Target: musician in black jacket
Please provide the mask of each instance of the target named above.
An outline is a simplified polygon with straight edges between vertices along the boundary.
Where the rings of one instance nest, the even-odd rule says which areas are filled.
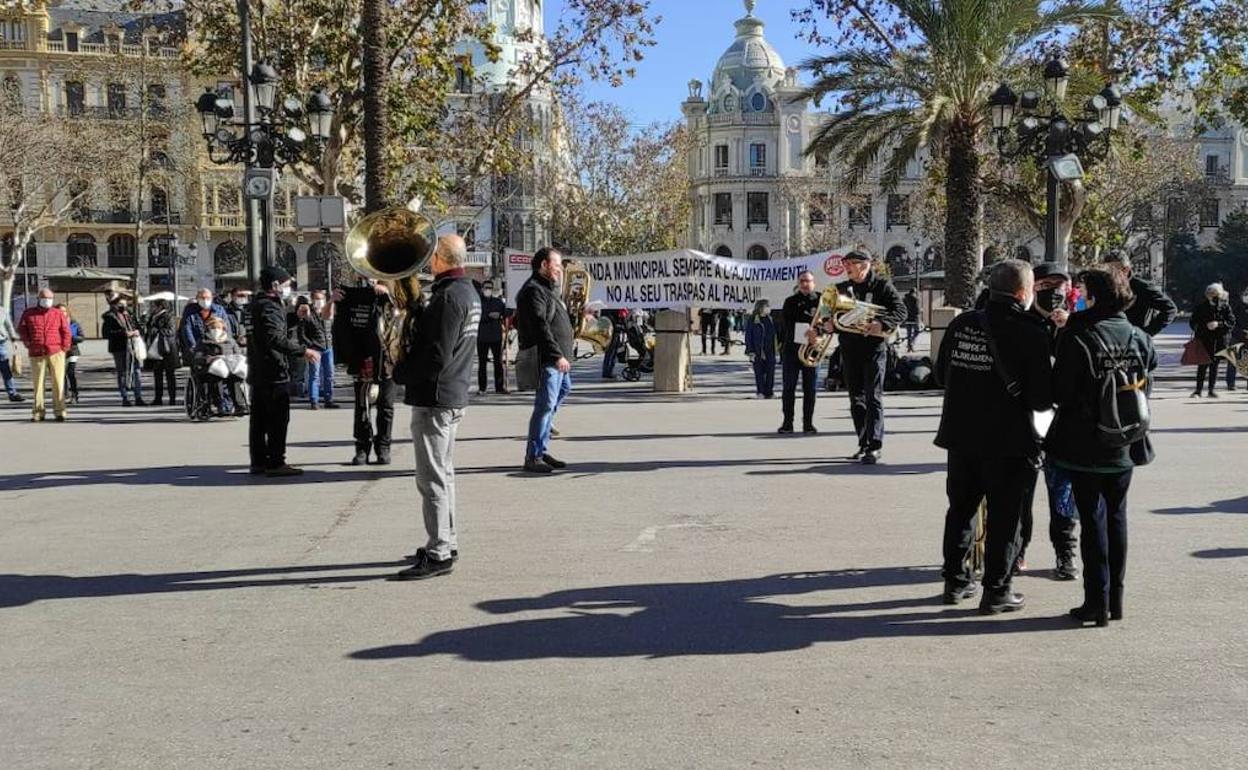
[[[815,333],[811,326],[820,296],[815,290],[815,279],[811,271],[803,271],[798,278],[798,291],[786,299],[782,307],[782,321],[780,325],[782,376],[782,408],[783,420],[778,433],[792,433],[797,381],[800,374],[803,391],[803,432],[810,434],[818,432],[813,424],[816,395],[817,367],[807,367],[800,362],[799,353],[801,345],[814,342]]]
[[[1134,298],[1125,311],[1126,318],[1135,326],[1146,332],[1150,337],[1154,337],[1174,321],[1178,314],[1177,306],[1163,291],[1150,283],[1132,275],[1132,266],[1130,258],[1125,251],[1114,249],[1107,252],[1103,260],[1104,264],[1125,276],[1129,281],[1129,288]]]
[[[493,287],[487,285],[482,288],[481,297],[481,320],[477,340],[478,376],[478,391],[484,395],[488,383],[487,364],[492,357],[495,390],[498,394],[508,394],[503,357],[505,342],[505,321],[509,313],[502,298],[495,296]]]
[[[466,246],[460,235],[445,235],[440,238],[430,265],[435,277],[430,299],[415,325],[414,339],[405,342],[406,358],[398,370],[405,385],[405,402],[412,407],[411,427],[416,459],[416,482],[420,493],[427,538],[426,545],[415,552],[413,565],[394,576],[399,580],[419,580],[449,573],[458,555],[457,529],[459,517],[456,503],[453,452],[457,430],[469,401],[469,391],[482,307],[473,282],[465,276]]]
[[[858,438],[858,450],[851,458],[872,465],[880,460],[884,435],[883,390],[888,354],[886,338],[905,322],[907,313],[903,300],[891,282],[872,271],[872,257],[864,250],[853,250],[844,257],[844,263],[849,279],[837,285],[839,293],[884,308],[868,326],[868,334],[839,333],[839,341],[844,379],[851,403],[851,413]]]
[[[311,365],[318,365],[320,357],[318,352],[297,343],[290,338],[286,310],[282,301],[290,296],[292,278],[284,269],[278,266],[269,266],[262,270],[260,276],[260,293],[250,307],[252,319],[252,336],[247,351],[252,403],[250,417],[250,474],[277,477],[302,475],[302,470],[288,465],[285,458],[287,432],[290,410],[290,356],[301,356]]]
[[[1019,260],[1006,260],[994,265],[990,278],[990,296],[985,310],[963,313],[951,323],[939,353],[935,374],[945,389],[941,419],[935,444],[948,451],[947,492],[949,504],[945,521],[943,551],[944,603],[955,604],[977,593],[967,561],[974,541],[975,520],[981,500],[987,497],[987,530],[981,612],[987,615],[1023,608],[1023,596],[1012,591],[1012,567],[1017,557],[1021,513],[1031,507],[1042,447],[1032,423],[1032,412],[1050,409],[1054,402],[1049,340],[1039,318],[1029,311],[1033,295],[1032,266]]]
[[[534,408],[530,421],[523,470],[532,473],[545,474],[566,467],[566,463],[555,458],[549,452],[549,443],[554,416],[571,389],[570,361],[573,356],[574,335],[568,310],[562,299],[560,286],[563,276],[563,257],[558,251],[545,246],[533,256],[532,275],[517,295],[516,323],[520,349],[517,365],[531,365],[539,371]]]

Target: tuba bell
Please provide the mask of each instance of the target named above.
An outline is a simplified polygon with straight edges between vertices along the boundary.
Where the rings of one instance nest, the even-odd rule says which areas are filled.
[[[806,367],[817,367],[830,350],[834,335],[823,328],[829,321],[834,331],[869,336],[890,337],[891,333],[872,335],[867,328],[885,308],[881,306],[840,294],[836,286],[832,285],[822,291],[811,325],[818,335],[815,343],[803,343],[799,349],[799,361]]]
[[[1232,367],[1234,366],[1240,375],[1248,378],[1248,344],[1242,343],[1236,343],[1218,352],[1217,356],[1226,359]]]
[[[377,211],[366,216],[348,232],[345,243],[346,261],[356,272],[379,281],[398,281],[418,273],[427,268],[436,247],[437,235],[432,221],[406,207],[394,206]]]

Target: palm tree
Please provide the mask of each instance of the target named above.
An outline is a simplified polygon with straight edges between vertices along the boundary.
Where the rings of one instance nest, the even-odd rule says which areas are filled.
[[[845,108],[817,132],[805,152],[843,159],[846,183],[858,185],[884,155],[880,184],[887,192],[895,188],[910,161],[924,146],[944,162],[946,209],[944,241],[947,303],[964,309],[973,303],[974,283],[980,267],[984,196],[980,168],[988,115],[985,103],[992,88],[1043,36],[1086,20],[1119,18],[1120,14],[1111,4],[1070,0],[1058,4],[1036,0],[889,0],[899,19],[913,30],[912,38],[899,45],[880,30],[887,52],[858,47],[805,61],[803,68],[813,72],[818,79],[798,97],[817,100],[833,95]]]
[[[362,0],[360,21],[362,45],[364,168],[365,184],[365,211],[369,213],[385,207],[388,193],[386,156],[388,132],[385,98],[387,67],[386,63],[385,18],[386,0]]]

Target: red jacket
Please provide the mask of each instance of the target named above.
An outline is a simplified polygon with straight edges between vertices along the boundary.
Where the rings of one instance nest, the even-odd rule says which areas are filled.
[[[37,307],[33,307],[25,310],[19,323],[18,332],[31,357],[43,357],[69,350],[72,344],[72,337],[66,313],[54,307],[46,309]]]

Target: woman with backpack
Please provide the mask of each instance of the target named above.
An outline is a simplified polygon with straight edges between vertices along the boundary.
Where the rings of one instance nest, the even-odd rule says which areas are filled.
[[[1126,278],[1117,272],[1098,269],[1081,274],[1088,310],[1073,315],[1058,340],[1054,373],[1057,415],[1045,442],[1051,461],[1071,476],[1073,496],[1080,516],[1080,545],[1084,568],[1084,603],[1069,612],[1078,622],[1106,626],[1109,620],[1123,618],[1123,587],[1127,549],[1126,499],[1134,468],[1151,462],[1154,455],[1148,438],[1150,374],[1158,364],[1151,338],[1128,321],[1123,311],[1133,298]]]
[[[1219,361],[1218,352],[1228,347],[1231,333],[1235,326],[1235,318],[1229,302],[1229,294],[1220,283],[1212,283],[1205,289],[1205,300],[1194,309],[1190,322],[1195,336],[1207,350],[1210,358],[1210,363],[1198,365],[1196,388],[1191,397],[1201,397],[1206,374],[1208,377],[1208,397],[1217,397],[1215,390]]]

